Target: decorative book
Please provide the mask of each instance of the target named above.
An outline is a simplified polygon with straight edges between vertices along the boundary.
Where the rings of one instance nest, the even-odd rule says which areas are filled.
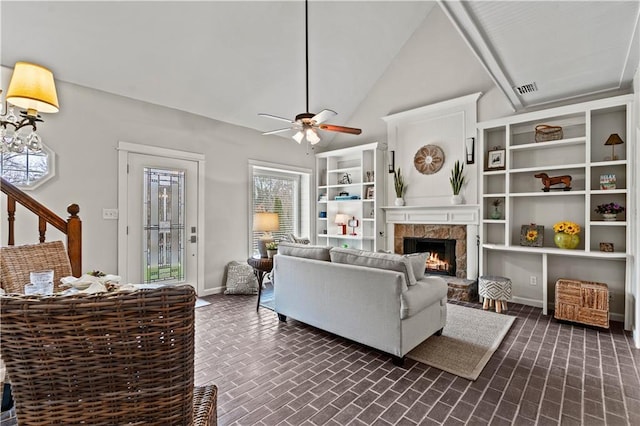
[[[600,188],[601,190],[605,190],[616,189],[616,175],[614,174],[602,174],[604,175],[600,175]]]

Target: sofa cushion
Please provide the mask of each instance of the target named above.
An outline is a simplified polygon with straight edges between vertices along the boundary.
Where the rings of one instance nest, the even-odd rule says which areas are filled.
[[[408,287],[401,295],[401,319],[405,319],[412,316],[435,303],[440,303],[444,300],[446,304],[447,290],[448,287],[446,282],[443,278],[434,276],[428,276],[418,280],[415,285]]]
[[[424,277],[426,266],[426,261],[430,254],[429,252],[425,252],[421,253],[417,253],[407,254],[403,256],[408,258],[410,262],[416,280],[418,281]]]
[[[414,285],[416,281],[410,262],[409,258],[396,254],[373,252],[361,250],[335,247],[330,250],[331,261],[335,263],[339,263],[370,267],[372,268],[397,271],[404,274],[407,285]]]
[[[324,261],[330,261],[330,247],[286,242],[280,242],[278,246],[278,254]]]

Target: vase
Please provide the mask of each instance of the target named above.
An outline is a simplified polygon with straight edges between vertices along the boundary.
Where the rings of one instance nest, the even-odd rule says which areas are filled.
[[[559,233],[555,233],[554,237],[554,241],[555,245],[559,248],[566,249],[575,249],[580,243],[580,238],[578,234],[572,234],[574,235],[564,233],[560,231]]]
[[[269,258],[273,258],[274,255],[277,254],[278,250],[276,249],[267,249],[267,257]]]
[[[462,196],[458,194],[453,194],[450,201],[452,205],[458,205],[462,204],[463,198],[462,200]]]
[[[617,219],[617,214],[615,213],[605,213],[603,214],[602,214],[604,221],[616,221]]]
[[[404,206],[405,202],[403,198],[399,197],[397,198],[396,198],[394,203],[396,207],[397,206]]]
[[[494,206],[490,216],[491,219],[497,220],[501,219],[501,213],[498,207],[499,206]]]

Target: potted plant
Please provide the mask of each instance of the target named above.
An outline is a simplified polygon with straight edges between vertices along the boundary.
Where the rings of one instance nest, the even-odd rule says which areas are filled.
[[[407,186],[401,173],[401,169],[399,168],[394,171],[394,186],[396,195],[395,204],[397,206],[404,206],[404,201],[403,197],[406,192]]]
[[[278,247],[278,243],[274,241],[266,243],[266,246],[268,258],[272,258],[276,253],[277,255]]]
[[[450,182],[453,193],[453,195],[451,199],[451,203],[455,205],[462,203],[462,197],[460,194],[461,189],[465,182],[464,170],[464,166],[458,159],[451,170]]]
[[[595,212],[602,215],[605,221],[615,221],[617,214],[625,211],[625,207],[617,203],[610,202],[610,203],[601,204],[595,207]]]

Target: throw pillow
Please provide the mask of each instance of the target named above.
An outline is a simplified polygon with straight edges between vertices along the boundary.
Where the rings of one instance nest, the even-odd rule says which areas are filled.
[[[430,254],[429,252],[417,253],[407,254],[403,256],[408,259],[412,267],[414,276],[415,276],[416,280],[420,280],[424,277],[426,266],[426,261]]]
[[[283,241],[287,241],[292,243],[305,244],[310,244],[310,239],[306,238],[299,238],[294,235],[295,234],[289,233],[289,235],[288,233]]]
[[[252,267],[245,262],[232,261],[228,264],[227,271],[226,289],[223,294],[258,294],[258,283]]]
[[[331,261],[337,263],[342,263],[381,269],[398,271],[404,274],[407,285],[415,285],[417,281],[414,275],[412,267],[408,258],[398,254],[380,253],[354,249],[334,247],[330,250]]]
[[[278,254],[283,255],[305,258],[317,260],[328,261],[330,260],[330,247],[322,246],[318,246],[285,242],[281,242],[278,247]]]

